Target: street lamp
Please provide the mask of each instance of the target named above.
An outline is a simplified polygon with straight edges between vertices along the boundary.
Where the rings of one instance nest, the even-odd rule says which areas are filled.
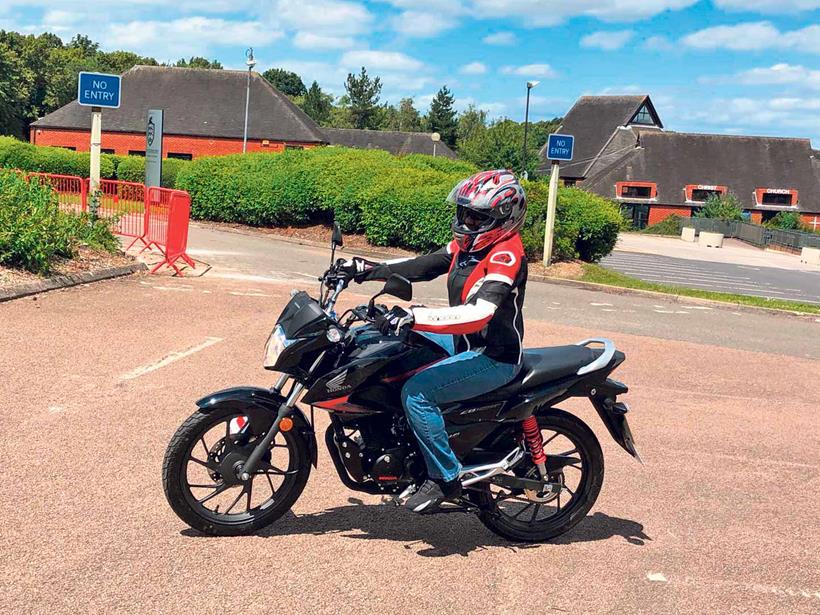
[[[245,109],[244,125],[243,140],[243,147],[242,152],[245,153],[247,148],[247,139],[248,121],[249,105],[250,87],[251,73],[253,68],[256,64],[253,54],[253,49],[249,47],[246,51],[247,64],[248,68]]]
[[[439,133],[434,131],[431,135],[431,139],[433,143],[433,157],[437,156],[436,155],[436,148],[437,142],[439,142],[441,137]]]
[[[537,86],[541,82],[537,81],[528,81],[526,85],[527,87],[527,91],[525,113],[524,133],[522,159],[522,173],[527,174],[527,146],[528,124],[528,114],[531,89]]]

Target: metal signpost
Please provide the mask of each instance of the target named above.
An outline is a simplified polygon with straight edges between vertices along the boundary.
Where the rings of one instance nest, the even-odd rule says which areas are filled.
[[[99,190],[100,178],[100,172],[101,124],[102,108],[119,108],[121,99],[121,76],[99,73],[79,72],[77,101],[79,105],[92,107],[92,122],[90,148],[90,194],[94,195]]]
[[[163,134],[163,110],[149,109],[146,128],[145,186],[161,186]]]
[[[551,162],[551,168],[548,198],[548,206],[544,241],[543,262],[544,266],[549,266],[551,260],[555,217],[556,213],[559,171],[560,161],[571,161],[573,156],[574,137],[570,135],[552,134],[548,137],[547,152],[547,157]]]

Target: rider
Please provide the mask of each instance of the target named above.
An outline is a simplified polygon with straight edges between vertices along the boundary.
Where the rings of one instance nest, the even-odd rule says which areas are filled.
[[[523,320],[522,312],[527,274],[527,264],[519,232],[526,210],[526,195],[511,171],[496,170],[478,173],[458,183],[447,199],[457,207],[453,227],[454,239],[436,252],[408,259],[377,264],[355,256],[344,269],[356,281],[383,280],[396,273],[412,281],[426,281],[448,273],[449,308],[412,307],[409,312],[399,307],[377,317],[376,324],[383,333],[410,327],[436,340],[451,356],[412,376],[403,386],[401,397],[408,420],[419,442],[427,467],[429,477],[405,504],[414,512],[434,512],[446,500],[458,497],[462,491],[459,476],[461,465],[450,447],[440,406],[488,393],[510,382],[518,372],[522,357]]]

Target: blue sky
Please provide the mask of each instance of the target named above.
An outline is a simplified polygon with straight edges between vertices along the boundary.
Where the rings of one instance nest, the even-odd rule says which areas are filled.
[[[142,0],[128,1],[68,0],[0,0],[0,28],[37,33],[48,30],[68,40],[78,31],[100,41],[104,50],[126,49],[167,61],[196,54],[218,59],[228,68],[243,68],[245,47],[254,46],[259,70],[279,66],[297,71],[308,85],[315,78],[324,89],[341,95],[345,75],[363,65],[384,80],[383,99],[394,102],[411,95],[423,111],[438,88],[445,84],[454,92],[460,109],[472,103],[489,111],[491,116],[522,119],[527,79],[541,80],[531,99],[531,118],[540,119],[564,114],[580,94],[650,93],[668,130],[812,137],[815,148],[820,148],[820,0],[379,0],[363,2],[334,0]]]

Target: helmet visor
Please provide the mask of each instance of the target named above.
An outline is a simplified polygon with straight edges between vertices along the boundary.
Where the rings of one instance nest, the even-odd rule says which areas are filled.
[[[463,234],[474,234],[484,232],[493,228],[495,221],[493,217],[487,214],[459,204],[456,209],[456,217],[454,225],[454,230]]]

